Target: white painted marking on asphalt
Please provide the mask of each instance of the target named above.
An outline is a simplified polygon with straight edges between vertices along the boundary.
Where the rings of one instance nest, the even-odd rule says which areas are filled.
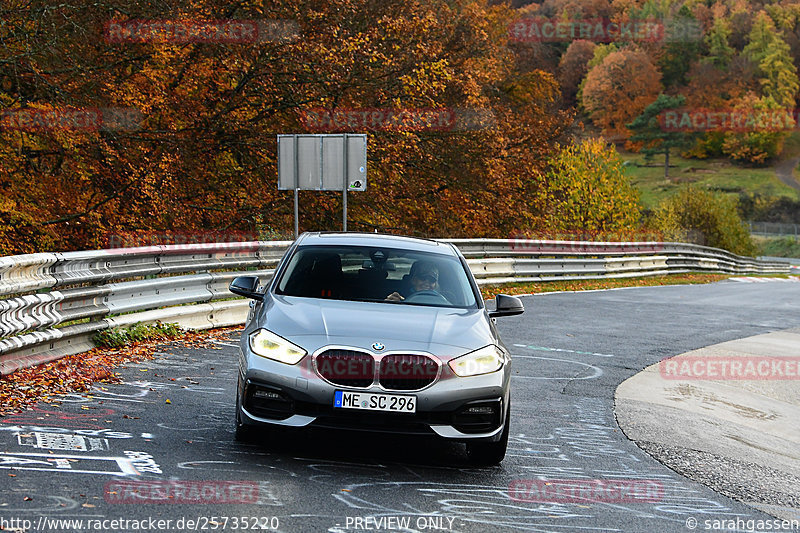
[[[17,434],[18,444],[21,446],[29,446],[40,449],[74,451],[105,451],[109,450],[109,442],[106,438],[86,437],[80,435],[45,432],[22,432]]]
[[[234,347],[234,348],[238,347],[238,345],[219,341],[216,341],[212,340],[211,342],[214,344],[216,344],[230,347]]]
[[[139,475],[139,471],[134,466],[132,461],[125,457],[110,457],[67,455],[58,455],[27,453],[16,453],[0,452],[0,469],[27,470],[56,472],[54,471],[88,474],[123,476]],[[115,464],[120,469],[116,471],[101,470],[111,463]]]
[[[523,355],[512,355],[512,357],[544,360],[562,362],[581,366],[592,369],[594,373],[592,375],[583,377],[566,376],[558,377],[545,377],[533,376],[513,375],[512,378],[528,379],[551,380],[583,380],[594,379],[603,375],[603,370],[600,368],[593,365],[577,361],[561,359]]]
[[[796,276],[789,276],[786,278],[764,277],[746,276],[742,277],[732,277],[728,280],[746,283],[758,283],[781,282],[800,282],[800,278]]]
[[[572,353],[582,355],[589,355],[608,358],[615,357],[613,354],[607,354],[567,349],[555,348],[521,344],[514,344],[514,346],[524,348],[535,351],[559,352],[568,353]]]

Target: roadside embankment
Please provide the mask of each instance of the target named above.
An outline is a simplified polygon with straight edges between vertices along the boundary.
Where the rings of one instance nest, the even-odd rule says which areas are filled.
[[[668,467],[721,493],[783,519],[800,519],[800,327],[722,343],[676,356],[651,366],[620,384],[615,394],[615,409],[618,422],[625,434],[641,448]]]

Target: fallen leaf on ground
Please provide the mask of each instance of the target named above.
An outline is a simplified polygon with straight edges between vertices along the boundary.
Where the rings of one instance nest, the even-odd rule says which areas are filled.
[[[125,363],[152,359],[156,352],[163,352],[167,347],[207,348],[215,340],[223,336],[240,332],[242,328],[236,327],[209,331],[192,331],[184,332],[181,337],[169,341],[157,340],[137,342],[120,349],[98,348],[82,353],[64,357],[55,361],[34,367],[21,369],[5,376],[0,376],[0,417],[21,411],[32,406],[38,402],[59,405],[59,395],[77,392],[90,392],[95,382],[110,383],[121,383],[120,374],[113,370]]]

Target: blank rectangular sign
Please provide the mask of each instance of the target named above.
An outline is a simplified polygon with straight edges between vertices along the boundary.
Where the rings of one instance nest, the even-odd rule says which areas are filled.
[[[295,136],[289,135],[278,135],[278,171],[279,177],[278,190],[292,190],[296,188],[295,177],[294,170],[295,172]]]
[[[348,171],[345,177],[348,191],[365,191],[367,183],[367,154],[366,135],[348,135],[347,139],[348,147]]]
[[[344,173],[343,163],[344,161],[344,140],[343,136],[335,136],[333,137],[323,137],[320,139],[322,147],[322,190],[334,190],[341,191],[343,187]]]
[[[289,190],[297,188],[303,190],[321,190],[342,191],[345,187],[351,191],[366,191],[366,134],[336,134],[334,135],[278,135],[278,160],[279,190]]]
[[[313,137],[298,136],[295,143],[297,171],[297,188],[304,190],[320,190],[322,182],[320,165],[321,157],[320,140]]]

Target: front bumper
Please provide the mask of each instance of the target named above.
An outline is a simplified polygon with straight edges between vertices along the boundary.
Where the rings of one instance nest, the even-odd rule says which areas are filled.
[[[292,427],[314,427],[414,435],[431,435],[460,441],[495,440],[501,437],[509,397],[510,363],[494,373],[464,378],[454,376],[446,365],[435,382],[421,390],[388,391],[377,385],[364,388],[354,388],[332,384],[323,379],[315,372],[309,357],[297,365],[290,366],[249,354],[242,354],[242,360],[250,364],[242,369],[239,411],[242,422],[247,424]],[[399,413],[334,408],[334,393],[338,390],[384,394],[414,395],[417,399],[416,413]]]

